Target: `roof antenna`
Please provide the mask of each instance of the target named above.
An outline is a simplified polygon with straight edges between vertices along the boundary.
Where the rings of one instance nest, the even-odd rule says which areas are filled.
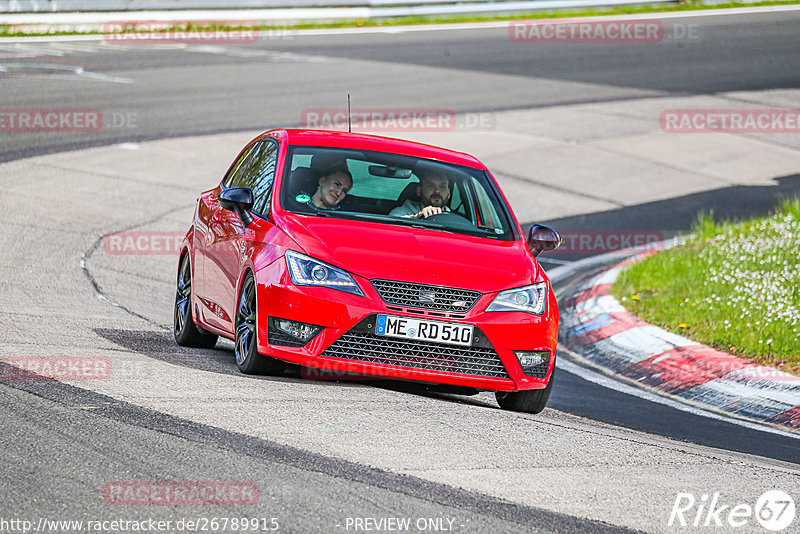
[[[348,93],[347,97],[347,101],[348,121],[348,133],[352,133],[351,124],[350,102],[350,94]]]

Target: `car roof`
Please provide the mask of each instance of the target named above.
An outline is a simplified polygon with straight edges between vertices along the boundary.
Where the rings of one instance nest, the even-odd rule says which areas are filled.
[[[321,130],[283,129],[285,130],[271,130],[263,135],[271,134],[286,140],[290,145],[301,146],[319,146],[387,152],[439,161],[480,169],[487,169],[480,161],[471,155],[420,143],[392,138],[366,134]]]

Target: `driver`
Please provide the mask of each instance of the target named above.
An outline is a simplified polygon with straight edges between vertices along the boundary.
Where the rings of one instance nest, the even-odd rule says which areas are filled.
[[[389,215],[398,217],[415,218],[424,218],[450,211],[447,206],[450,196],[450,180],[442,170],[430,169],[421,173],[420,182],[417,188],[417,194],[420,199],[420,203],[407,199],[404,204],[392,210]]]

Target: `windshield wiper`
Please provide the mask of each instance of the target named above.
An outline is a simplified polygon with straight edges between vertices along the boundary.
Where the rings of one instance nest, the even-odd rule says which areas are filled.
[[[394,217],[382,217],[378,220],[385,222],[418,228],[436,230],[454,234],[471,235],[480,237],[497,238],[502,238],[494,231],[494,227],[490,229],[461,226],[447,226],[440,224],[427,222],[423,219],[398,218]]]
[[[314,215],[326,217],[335,217],[336,211],[331,210],[327,210],[319,208],[309,202],[305,206],[309,209],[305,210],[299,210],[296,212],[306,215]]]

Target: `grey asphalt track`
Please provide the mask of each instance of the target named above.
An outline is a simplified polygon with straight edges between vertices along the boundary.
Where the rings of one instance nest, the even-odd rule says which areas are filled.
[[[49,133],[4,135],[0,161],[72,148],[174,136],[262,129],[272,125],[299,126],[303,109],[343,108],[350,92],[354,108],[443,108],[461,112],[479,112],[667,96],[794,88],[800,84],[800,15],[793,11],[771,14],[665,19],[662,43],[544,43],[511,41],[508,28],[407,32],[394,28],[385,33],[303,36],[279,32],[251,44],[233,46],[222,43],[134,43],[110,41],[88,42],[0,44],[0,65],[8,68],[0,74],[0,104],[5,108],[69,107],[98,109],[105,114],[102,131],[67,135]],[[89,73],[109,77],[112,81],[87,80]],[[136,84],[121,83],[113,78],[135,78]],[[64,69],[83,67],[82,76]]]
[[[792,440],[706,420],[614,392],[562,372],[549,409],[537,418],[500,412],[488,395],[466,398],[395,387],[309,383],[293,377],[251,378],[235,374],[228,343],[212,351],[184,351],[169,344],[170,260],[89,256],[89,271],[104,297],[122,303],[135,316],[100,299],[77,265],[104,232],[123,228],[184,229],[191,215],[191,200],[228,165],[214,151],[230,155],[242,142],[237,133],[214,137],[213,147],[194,139],[96,152],[15,161],[72,149],[300,124],[303,109],[341,108],[348,91],[358,107],[438,107],[505,120],[501,110],[531,110],[596,103],[620,104],[620,115],[635,115],[635,103],[686,96],[718,98],[717,93],[750,93],[800,87],[800,15],[783,14],[676,19],[697,26],[696,40],[642,45],[510,43],[506,29],[278,38],[247,45],[66,43],[0,44],[0,108],[98,108],[107,122],[101,131],[84,133],[1,133],[4,194],[0,206],[10,215],[0,237],[3,250],[0,349],[4,355],[113,354],[122,371],[121,384],[4,383],[2,387],[2,454],[13,466],[0,474],[1,517],[79,518],[255,514],[251,509],[111,508],[102,501],[102,486],[110,480],[253,480],[261,490],[257,515],[276,516],[286,532],[341,531],[347,517],[451,517],[463,532],[526,531],[584,532],[621,531],[624,527],[662,532],[676,491],[724,491],[730,499],[755,500],[765,489],[796,487],[798,456]],[[699,209],[715,204],[733,217],[767,212],[780,195],[800,191],[790,163],[774,183],[743,183],[643,202],[620,200],[627,193],[615,183],[603,199],[576,194],[569,198],[603,208],[551,209],[546,219],[559,227],[686,230]],[[520,182],[497,173],[503,181],[534,193],[541,184]],[[145,365],[146,373],[125,379],[128,365]],[[44,279],[35,268],[41,254],[47,254]],[[53,66],[81,66],[82,72],[58,70]],[[783,140],[768,139],[778,153]]]
[[[275,518],[281,532],[316,532],[353,530],[353,518],[384,517],[435,519],[452,530],[475,532],[555,532],[624,533],[632,530],[520,505],[412,477],[399,475],[216,429],[146,410],[54,381],[26,381],[9,384],[0,391],[0,408],[6,430],[1,441],[7,463],[0,487],[7,498],[3,505],[3,518],[18,517],[37,523],[42,516],[52,521],[120,520],[143,521],[143,513],[134,506],[116,505],[104,496],[103,489],[108,482],[124,480],[231,481],[253,482],[258,489],[259,503],[257,510],[247,505],[151,507],[145,517],[163,521],[208,517],[211,509],[216,517],[240,517]],[[42,464],[58,476],[30,476],[29,465]]]

